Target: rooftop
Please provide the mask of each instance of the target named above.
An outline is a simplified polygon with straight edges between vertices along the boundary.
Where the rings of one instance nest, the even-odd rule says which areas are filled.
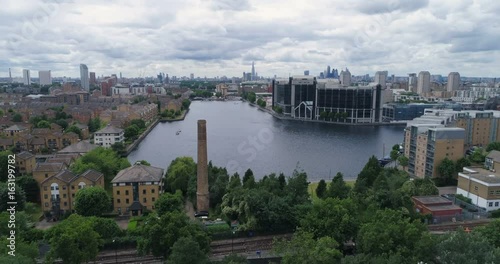
[[[490,158],[495,161],[500,162],[500,151],[492,150],[487,156],[487,158]]]
[[[34,171],[43,172],[50,172],[59,171],[63,169],[64,168],[64,164],[62,163],[37,163],[36,168],[35,166]]]
[[[113,183],[128,182],[159,182],[163,178],[163,174],[164,170],[160,168],[144,165],[136,164],[131,167],[121,170],[111,182]]]
[[[476,181],[482,183],[486,185],[493,184],[497,185],[500,184],[500,173],[493,171],[487,170],[480,167],[464,167],[463,172],[459,172],[459,176],[466,178],[470,177],[473,181]]]
[[[34,157],[35,156],[31,153],[27,151],[24,151],[20,153],[15,156],[18,157],[24,160]]]
[[[122,133],[124,130],[123,129],[114,127],[114,126],[109,125],[104,128],[94,133]]]
[[[451,202],[451,201],[440,196],[413,196],[412,198],[422,203],[423,204],[427,205],[444,204],[450,204]]]
[[[94,149],[98,147],[99,146],[90,143],[89,141],[84,140],[82,141],[77,142],[79,143],[72,144],[64,148],[57,153],[85,153],[89,152]]]

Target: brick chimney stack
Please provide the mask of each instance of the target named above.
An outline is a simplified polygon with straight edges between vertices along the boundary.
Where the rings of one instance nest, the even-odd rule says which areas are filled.
[[[197,171],[197,214],[201,214],[208,215],[209,207],[209,197],[208,174],[207,149],[206,124],[206,120],[198,120],[198,148]]]

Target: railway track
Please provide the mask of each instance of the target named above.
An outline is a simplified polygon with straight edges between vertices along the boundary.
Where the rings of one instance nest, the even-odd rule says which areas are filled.
[[[275,238],[282,239],[280,238],[290,239],[292,234],[286,234],[284,235],[266,236],[262,236],[250,238],[241,238],[230,240],[225,240],[213,241],[211,244],[211,256],[220,256],[227,255],[233,253],[249,253],[257,251],[266,251],[272,249],[272,244]]]
[[[459,229],[460,228],[466,229],[467,227],[470,231],[471,230],[476,227],[486,225],[491,222],[491,219],[481,219],[483,220],[471,221],[464,222],[450,223],[444,224],[428,225],[428,230],[431,232],[442,232],[455,231]]]

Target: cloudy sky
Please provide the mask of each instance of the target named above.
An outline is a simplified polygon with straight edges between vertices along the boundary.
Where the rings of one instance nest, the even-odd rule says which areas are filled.
[[[20,76],[23,67],[34,71],[50,69],[54,76],[79,76],[79,64],[84,63],[99,76],[122,72],[125,77],[140,76],[152,76],[159,72],[180,76],[188,76],[193,73],[197,76],[241,76],[244,71],[250,71],[253,60],[260,76],[287,76],[309,70],[316,75],[330,64],[332,68],[349,68],[353,75],[373,74],[378,70],[387,70],[391,74],[403,76],[410,72],[429,71],[433,74],[447,75],[450,71],[458,71],[464,76],[500,77],[500,32],[499,23],[500,1],[484,0],[327,0],[312,1],[278,0],[28,0],[2,0],[0,11],[0,77],[8,76],[8,67],[12,68],[13,76]]]

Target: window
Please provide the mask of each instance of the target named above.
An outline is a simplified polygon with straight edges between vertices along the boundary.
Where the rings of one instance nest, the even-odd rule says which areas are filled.
[[[64,184],[63,186],[63,190],[66,190],[66,186]]]
[[[118,189],[116,192],[117,195],[120,195],[120,191]]]
[[[63,198],[66,198],[67,195],[65,194],[63,194]]]
[[[73,199],[75,196],[74,192],[72,195]]]
[[[129,191],[127,189],[125,192],[125,195],[129,195]],[[127,203],[128,203],[128,202],[127,201]]]
[[[73,186],[72,184],[71,189],[74,190],[75,188],[74,184]]]
[[[147,198],[143,198],[143,202],[146,203],[147,202]]]
[[[47,186],[44,186],[44,191],[47,191]]]
[[[152,201],[155,202],[155,197],[152,197]]]
[[[495,202],[495,207],[498,207],[499,206],[499,202]]]
[[[153,189],[155,188],[151,189],[151,193],[155,193],[155,189]]]
[[[488,206],[491,207],[493,206],[493,202],[489,202]]]
[[[494,190],[490,190],[489,193],[489,195],[494,195]]]
[[[474,190],[477,191],[478,191],[478,186],[474,186]]]
[[[48,195],[46,193],[44,196],[44,199],[48,199]]]
[[[117,202],[118,204],[121,203],[120,199],[117,199]]]
[[[126,204],[129,204],[129,199],[126,199]]]
[[[143,189],[143,194],[146,194],[146,189]]]
[[[48,174],[45,174],[45,178],[48,178]]]
[[[67,206],[67,202],[64,202],[64,206]]]
[[[49,203],[48,205],[47,201],[44,205],[45,207],[49,207]]]

